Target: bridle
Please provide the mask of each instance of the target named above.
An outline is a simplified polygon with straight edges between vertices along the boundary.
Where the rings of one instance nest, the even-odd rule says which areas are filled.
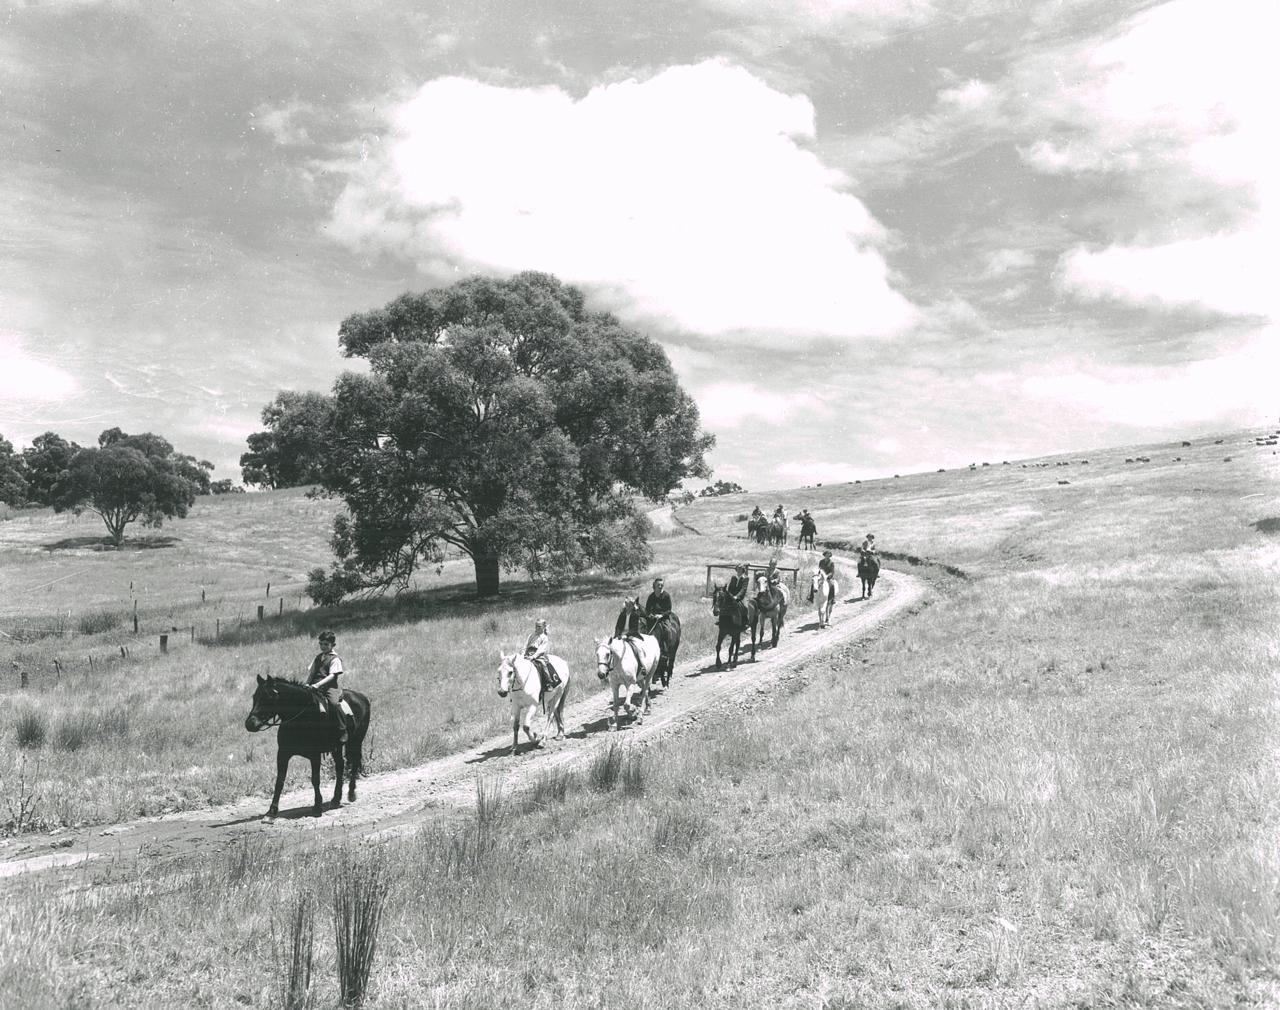
[[[295,714],[286,719],[282,716],[280,712],[275,712],[265,720],[261,720],[261,728],[283,727],[302,717],[309,709],[309,705],[303,704]],[[258,709],[256,703],[251,711],[251,715]]]
[[[615,639],[612,637],[606,642],[597,647],[597,678],[602,681],[607,678],[613,666],[615,655],[611,647],[612,643]],[[608,658],[600,660],[600,653],[602,649]]]

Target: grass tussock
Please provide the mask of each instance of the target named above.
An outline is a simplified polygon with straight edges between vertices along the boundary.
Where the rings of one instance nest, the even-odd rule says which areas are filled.
[[[597,792],[609,792],[620,786],[627,796],[639,796],[645,792],[645,770],[643,757],[639,752],[611,743],[607,748],[598,752],[589,765],[587,779],[589,786]]]
[[[76,630],[83,635],[95,635],[115,630],[125,624],[129,616],[126,612],[107,609],[82,614],[76,621]]]
[[[298,886],[286,896],[283,909],[274,916],[272,922],[272,944],[277,1004],[283,1010],[305,1010],[312,1005],[312,978],[315,950],[316,899],[312,889]]]
[[[24,708],[16,715],[14,723],[15,739],[17,747],[21,750],[39,749],[43,747],[48,737],[48,719],[41,710],[33,708]]]
[[[362,1005],[369,990],[379,933],[392,878],[382,852],[376,850],[372,853],[350,854],[340,862],[333,883],[333,909],[339,990],[339,1002],[342,1007],[358,1007]]]

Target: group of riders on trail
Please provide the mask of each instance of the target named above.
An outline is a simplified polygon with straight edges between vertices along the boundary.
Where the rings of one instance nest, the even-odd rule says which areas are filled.
[[[645,634],[660,637],[662,629],[672,617],[673,604],[662,577],[653,579],[652,589],[641,609],[638,598],[626,601],[615,622],[614,637],[626,641],[634,652],[641,676],[648,676],[637,642]],[[345,670],[336,650],[336,634],[327,630],[318,635],[320,650],[308,668],[306,684],[320,695],[341,744],[347,742],[351,717],[345,709],[339,679]],[[547,620],[539,618],[523,652],[524,658],[532,662],[539,672],[543,693],[560,685],[561,679],[550,661],[550,627]],[[748,564],[739,562],[726,587],[727,597],[744,604],[753,586]],[[783,580],[776,559],[771,559],[758,578],[765,593],[779,589]],[[868,533],[857,550],[860,561],[878,559],[874,534]],[[817,567],[831,580],[836,576],[832,550],[824,550]],[[812,517],[805,508],[799,515],[803,536],[807,525],[813,525]],[[785,520],[785,514],[780,504],[773,516]],[[752,515],[752,519],[765,517],[758,505]],[[813,603],[814,593],[811,588],[808,601]]]
[[[320,762],[324,755],[333,756],[336,782],[332,806],[340,806],[345,772],[349,801],[356,798],[356,779],[363,769],[362,745],[369,727],[371,703],[360,691],[343,691],[344,664],[336,650],[336,633],[326,629],[318,635],[319,650],[307,668],[305,684],[287,678],[259,676],[252,707],[244,726],[253,733],[277,725],[277,776],[268,817],[276,816],[290,757],[310,758],[316,815],[321,811]],[[638,687],[642,693],[641,709],[647,714],[650,682],[668,688],[680,642],[681,626],[663,579],[658,577],[642,607],[638,595],[625,601],[609,640],[596,642],[599,679],[608,679],[614,690],[612,729],[616,724],[621,690],[627,710],[631,712],[630,691]],[[735,666],[740,634],[751,628],[751,656],[755,658],[757,627],[763,647],[765,622],[772,624],[772,645],[776,647],[790,598],[775,557],[763,568],[738,562],[726,587],[716,586],[712,611],[718,630],[716,668],[720,669],[720,642],[728,634],[731,640],[730,667]],[[539,618],[521,656],[504,654],[499,671],[499,694],[513,700],[515,743],[522,729],[537,746],[542,738],[532,731],[528,721],[540,704],[563,736],[563,710],[571,676],[567,663],[551,654],[550,625]],[[813,602],[818,587],[823,588],[818,627],[824,627],[836,594],[836,569],[831,549],[822,551],[808,599]],[[864,584],[864,598],[870,596],[880,566],[873,534],[868,534],[857,549],[859,574]],[[798,514],[803,539],[817,528],[806,509]],[[779,505],[773,519],[786,523],[785,513]],[[771,523],[757,507],[752,517]],[[520,659],[529,661],[521,672]]]

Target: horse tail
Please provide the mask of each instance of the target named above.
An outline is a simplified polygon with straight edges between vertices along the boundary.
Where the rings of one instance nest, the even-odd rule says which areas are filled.
[[[562,725],[563,721],[563,716],[571,684],[571,680],[566,669],[563,689],[556,704],[554,714],[558,724]]]

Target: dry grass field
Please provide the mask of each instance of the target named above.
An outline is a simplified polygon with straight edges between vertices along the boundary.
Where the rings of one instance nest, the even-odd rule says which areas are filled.
[[[331,849],[285,860],[265,842],[192,862],[188,873],[172,880],[149,874],[144,864],[110,891],[56,895],[39,879],[10,885],[0,914],[0,1000],[7,1007],[286,1006],[279,984],[296,911],[315,908],[313,1006],[335,1006],[338,998],[333,894],[356,892],[384,900],[367,1007],[1232,1007],[1277,1005],[1280,783],[1277,776],[1277,584],[1280,573],[1280,459],[1231,437],[1071,456],[1072,466],[1021,463],[768,495],[815,511],[821,538],[852,539],[873,530],[889,554],[934,581],[930,604],[874,638],[809,663],[796,688],[643,751],[624,748],[578,774],[549,777],[529,796],[500,796],[481,781],[475,819],[463,829],[427,828],[414,839]],[[268,778],[270,741],[254,742],[240,728],[248,680],[300,666],[309,651],[307,616],[250,627],[230,642],[127,665],[128,679],[96,710],[89,705],[100,688],[81,679],[21,696],[6,684],[0,725],[5,768],[23,757],[50,761],[43,774],[93,773],[104,789],[149,804],[157,790],[173,789],[168,803],[207,802],[223,787],[261,790]],[[612,617],[617,586],[535,603],[528,594],[491,608],[425,596],[413,613],[352,608],[340,644],[351,654],[379,657],[361,680],[381,702],[375,760],[408,762],[492,728],[491,654],[498,640],[514,641],[536,607],[577,642]],[[188,723],[234,723],[204,756],[150,710],[129,722],[118,739],[57,752],[58,722],[82,704],[86,712],[163,697]],[[702,558],[717,559],[742,547],[731,540],[754,498],[698,502],[680,516],[703,533],[659,542],[659,562],[691,597]],[[44,710],[50,740],[19,755],[15,741],[22,705]],[[112,816],[111,804],[76,794],[93,816]],[[157,757],[144,757],[148,739],[166,739]]]

